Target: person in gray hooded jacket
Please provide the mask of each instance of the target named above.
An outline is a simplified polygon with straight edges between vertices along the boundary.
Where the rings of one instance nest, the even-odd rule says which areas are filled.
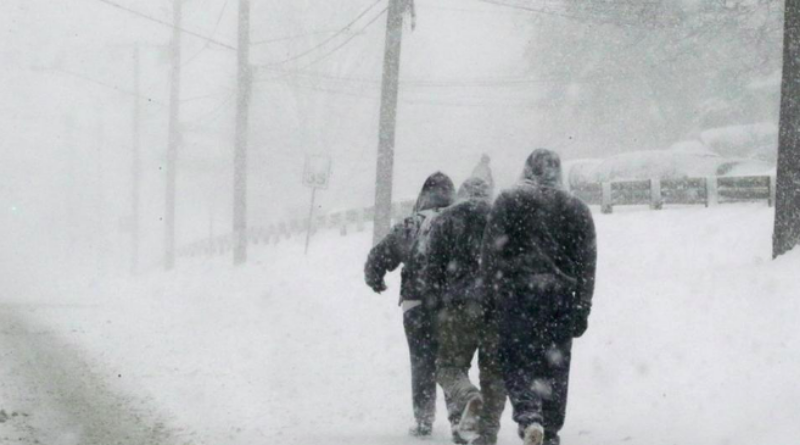
[[[448,175],[438,172],[432,175],[425,181],[415,206],[413,214],[392,228],[389,234],[370,251],[365,267],[365,283],[376,292],[381,293],[387,289],[384,279],[385,274],[394,270],[402,264],[400,298],[400,304],[403,310],[403,321],[409,349],[411,366],[413,411],[416,423],[409,431],[412,436],[429,436],[432,432],[432,426],[435,418],[437,341],[435,333],[435,301],[427,293],[421,276],[427,259],[427,237],[433,222],[442,209],[453,203],[455,192],[453,184]]]
[[[498,196],[489,218],[482,248],[483,276],[489,292],[489,313],[499,322],[500,342],[500,357],[506,389],[513,407],[513,415],[525,445],[557,445],[565,418],[572,340],[586,332],[594,289],[597,250],[595,228],[589,208],[581,201],[564,190],[559,156],[550,150],[537,149],[527,158],[521,183]]]

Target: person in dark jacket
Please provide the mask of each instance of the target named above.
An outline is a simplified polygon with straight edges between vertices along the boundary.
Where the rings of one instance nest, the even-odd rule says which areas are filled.
[[[497,356],[497,330],[484,321],[482,281],[480,277],[480,258],[483,235],[490,210],[490,186],[481,178],[471,177],[459,189],[456,204],[444,210],[434,222],[429,237],[429,252],[424,277],[431,294],[439,303],[437,322],[437,336],[439,343],[437,363],[437,380],[446,395],[448,415],[452,428],[453,438],[456,443],[465,443],[473,438],[473,444],[492,444],[496,442],[506,395]],[[473,356],[479,350],[480,390],[470,381],[468,374]]]
[[[435,417],[436,383],[435,379],[437,346],[434,320],[436,303],[425,294],[421,274],[425,264],[427,246],[426,239],[433,221],[442,209],[453,203],[455,192],[453,184],[448,175],[438,172],[430,176],[424,184],[414,208],[413,214],[392,228],[389,234],[370,251],[365,267],[365,281],[375,292],[380,293],[386,290],[384,276],[402,264],[400,299],[411,364],[413,410],[416,423],[409,433],[415,436],[429,436],[432,432],[432,427]]]
[[[545,149],[537,149],[527,158],[522,181],[499,196],[489,217],[482,250],[482,264],[485,282],[491,292],[489,310],[500,326],[500,358],[507,390],[513,406],[513,416],[525,445],[557,445],[565,418],[572,340],[583,335],[587,328],[594,289],[596,260],[596,235],[592,216],[587,206],[563,189],[560,159],[556,153]]]

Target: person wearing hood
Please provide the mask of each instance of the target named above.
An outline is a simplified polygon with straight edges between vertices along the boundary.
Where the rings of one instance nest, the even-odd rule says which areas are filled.
[[[389,234],[370,250],[365,267],[365,282],[378,294],[388,289],[383,279],[387,273],[394,270],[402,264],[400,298],[400,305],[403,311],[403,321],[409,349],[411,365],[413,410],[416,422],[409,432],[415,436],[431,436],[435,413],[436,389],[436,362],[437,346],[434,320],[436,303],[426,293],[421,274],[427,258],[427,237],[433,222],[442,209],[452,204],[455,196],[454,185],[447,175],[437,172],[426,179],[415,205],[413,214],[392,228]]]
[[[498,196],[489,218],[482,248],[483,277],[489,293],[487,297],[490,316],[499,322],[500,345],[499,350],[504,379],[513,410],[513,416],[525,445],[559,445],[559,432],[565,420],[572,340],[583,335],[587,328],[594,289],[597,248],[593,218],[587,206],[563,188],[560,158],[555,152],[538,148],[527,158],[521,183]]]
[[[429,253],[424,275],[430,294],[439,304],[437,319],[437,336],[439,343],[437,363],[437,380],[445,394],[454,443],[495,444],[506,397],[497,355],[497,331],[484,322],[482,281],[480,277],[480,258],[483,235],[491,208],[490,185],[479,177],[470,177],[459,189],[457,203],[443,211],[433,224],[429,238]],[[480,391],[470,380],[468,374],[475,351],[479,351]]]
[[[479,178],[483,180],[487,185],[490,199],[494,196],[494,181],[490,165],[491,159],[487,154],[483,154],[478,165],[474,168],[471,176],[474,178]]]

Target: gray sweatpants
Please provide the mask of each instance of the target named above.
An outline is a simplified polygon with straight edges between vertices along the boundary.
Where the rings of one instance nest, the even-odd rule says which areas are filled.
[[[436,377],[446,396],[449,421],[454,425],[459,422],[466,404],[474,395],[481,394],[483,398],[483,411],[480,415],[479,433],[487,438],[490,443],[495,441],[500,427],[500,419],[505,406],[506,394],[498,352],[499,335],[496,324],[485,322],[483,312],[480,306],[475,304],[442,308],[437,315],[437,333],[439,346]],[[472,359],[477,350],[480,375],[480,391],[469,379],[469,371]]]

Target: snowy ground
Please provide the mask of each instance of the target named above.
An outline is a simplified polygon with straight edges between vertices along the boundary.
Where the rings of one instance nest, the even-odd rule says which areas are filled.
[[[129,435],[129,443],[221,444],[231,445],[406,444],[416,442],[404,434],[411,420],[407,350],[396,300],[399,276],[389,280],[391,292],[376,296],[362,284],[362,266],[371,238],[366,232],[342,238],[332,231],[315,237],[309,257],[303,257],[300,237],[276,246],[253,248],[248,266],[233,270],[227,258],[184,260],[174,274],[153,273],[135,282],[96,283],[89,291],[46,290],[0,296],[0,407],[10,416],[4,421],[0,412],[0,443],[115,443],[99,439],[104,434]],[[800,367],[800,317],[799,250],[775,262],[769,261],[772,211],[762,204],[654,211],[635,209],[597,216],[600,260],[595,307],[586,337],[576,342],[567,425],[563,433],[564,445],[705,445],[796,444],[800,433],[800,387],[795,383]],[[433,443],[449,442],[442,398]],[[500,444],[518,444],[507,405]]]

